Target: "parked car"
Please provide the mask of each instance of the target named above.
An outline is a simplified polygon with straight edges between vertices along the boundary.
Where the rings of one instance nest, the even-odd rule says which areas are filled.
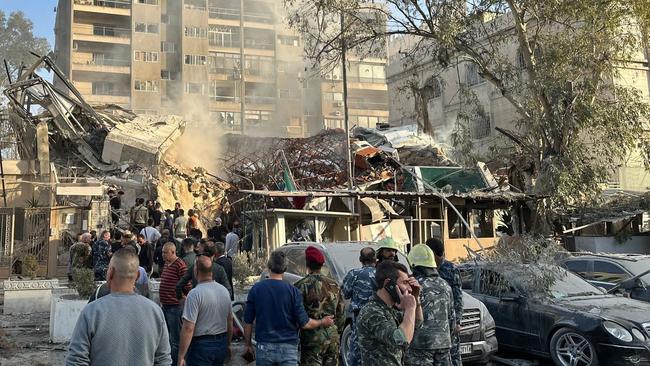
[[[564,259],[561,263],[564,267],[577,274],[595,286],[610,290],[616,286],[621,285],[629,294],[631,298],[648,302],[650,302],[650,273],[643,273],[650,270],[650,256],[646,255],[630,254],[581,254]],[[623,282],[633,280],[628,285]]]
[[[573,273],[555,265],[544,267],[553,280],[545,290],[543,286],[531,284],[531,268],[526,265],[505,268],[478,262],[461,265],[461,273],[465,290],[485,304],[496,322],[496,335],[501,349],[510,349],[539,356],[550,357],[557,366],[633,365],[650,363],[650,304],[627,298],[608,294]]]
[[[378,249],[375,244],[367,242],[345,242],[323,243],[298,242],[285,244],[278,249],[286,253],[287,261],[287,270],[284,276],[284,280],[294,283],[308,273],[305,261],[305,249],[311,245],[319,247],[324,254],[326,260],[321,272],[337,281],[341,285],[346,274],[352,269],[360,267],[359,252],[363,247],[372,246]],[[494,321],[485,305],[468,294],[463,293],[464,311],[461,323],[461,351],[463,362],[487,363],[490,356],[497,352],[497,339],[495,335],[495,328]],[[351,321],[352,315],[349,311],[348,302],[346,302],[346,326],[343,332],[341,342],[341,355],[344,365],[348,364],[347,360],[351,331]],[[408,266],[407,258],[398,252],[398,260]],[[266,273],[262,273],[262,278],[266,277]]]

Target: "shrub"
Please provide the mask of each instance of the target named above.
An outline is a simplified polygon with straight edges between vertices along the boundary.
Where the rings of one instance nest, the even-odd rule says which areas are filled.
[[[22,265],[22,273],[26,276],[32,279],[36,277],[37,275],[38,268],[39,266],[37,258],[32,254],[28,254],[24,257]]]
[[[233,281],[240,286],[246,286],[249,277],[258,275],[266,268],[266,256],[262,252],[258,256],[254,257],[251,255],[249,259],[246,254],[242,254],[238,255],[233,258]]]
[[[79,295],[83,299],[87,299],[93,294],[95,290],[94,275],[94,271],[89,268],[74,268],[73,271],[73,277],[74,285]]]

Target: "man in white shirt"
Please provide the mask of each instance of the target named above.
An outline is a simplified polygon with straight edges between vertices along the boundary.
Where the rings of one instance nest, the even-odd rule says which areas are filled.
[[[158,241],[162,235],[161,234],[154,226],[154,220],[150,218],[147,223],[147,226],[143,228],[140,232],[140,234],[144,236],[147,242],[152,244],[153,245],[158,242]]]
[[[227,256],[232,258],[238,253],[239,249],[239,236],[235,233],[232,231],[226,235],[225,242],[226,254]]]

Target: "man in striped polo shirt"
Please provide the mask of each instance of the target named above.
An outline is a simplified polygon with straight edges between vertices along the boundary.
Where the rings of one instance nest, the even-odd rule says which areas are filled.
[[[176,247],[174,243],[169,242],[163,245],[163,257],[165,264],[161,277],[159,292],[159,296],[168,330],[171,349],[171,353],[173,361],[173,365],[177,365],[177,360],[181,326],[181,319],[183,308],[176,296],[175,288],[176,284],[183,276],[187,270],[187,266],[183,260],[176,255]],[[188,283],[183,290],[186,295],[192,287]]]

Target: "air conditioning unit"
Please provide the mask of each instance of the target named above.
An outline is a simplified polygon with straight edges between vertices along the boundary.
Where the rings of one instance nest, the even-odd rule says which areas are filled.
[[[333,115],[337,116],[341,116],[342,113],[340,111],[336,111],[332,113]]]

